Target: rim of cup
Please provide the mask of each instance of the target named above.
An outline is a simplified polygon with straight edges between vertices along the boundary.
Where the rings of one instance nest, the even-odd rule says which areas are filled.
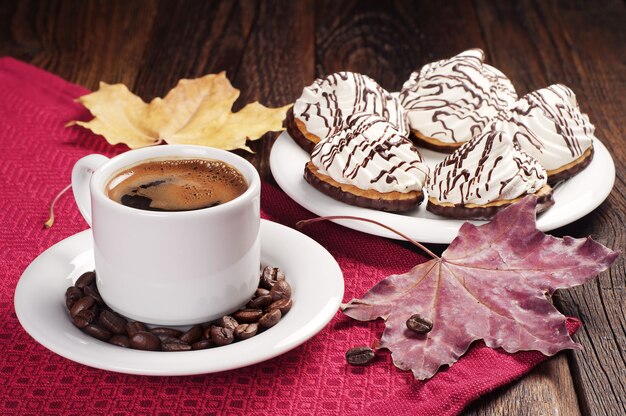
[[[104,204],[112,209],[118,210],[123,213],[130,213],[155,217],[192,216],[204,215],[208,212],[218,213],[224,210],[233,209],[242,204],[260,192],[260,175],[254,166],[244,158],[229,151],[205,146],[191,145],[160,145],[156,146],[130,150],[115,156],[111,158],[95,170],[90,182],[90,193],[92,199]],[[246,179],[248,186],[245,192],[234,199],[223,204],[211,207],[185,211],[153,211],[143,210],[126,206],[112,200],[106,194],[105,187],[115,174],[128,168],[150,160],[166,160],[170,158],[175,159],[209,159],[222,161],[237,169]]]

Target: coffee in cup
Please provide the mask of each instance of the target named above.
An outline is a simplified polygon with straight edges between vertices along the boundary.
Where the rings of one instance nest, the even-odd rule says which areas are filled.
[[[231,201],[244,193],[248,188],[248,184],[242,173],[232,166],[220,160],[202,159],[164,159],[146,161],[135,166],[129,167],[113,175],[106,186],[107,196],[112,200],[128,207],[151,211],[188,211],[213,207]]]

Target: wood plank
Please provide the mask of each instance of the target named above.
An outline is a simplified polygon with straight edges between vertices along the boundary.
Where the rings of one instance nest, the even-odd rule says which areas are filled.
[[[253,24],[245,44],[240,66],[232,82],[243,91],[240,98],[234,108],[248,102],[258,101],[269,107],[283,106],[294,102],[300,95],[303,88],[314,80],[314,25],[313,0],[292,2],[259,2],[255,10]],[[238,151],[237,153],[253,162],[264,179],[272,180],[269,164],[269,157],[272,146],[278,134],[269,132],[259,140],[250,142],[250,148],[256,153],[252,156],[246,152]]]
[[[127,4],[120,2],[21,2],[15,4],[8,31],[4,34],[9,37],[3,44],[3,52],[52,72],[72,82],[77,83],[91,89],[97,88],[100,81],[120,82],[133,86],[141,60],[141,52],[146,47],[156,11],[153,2]]]
[[[581,415],[569,367],[566,353],[561,353],[539,365],[530,373],[516,382],[495,391],[487,395],[482,399],[471,405],[463,414],[467,416],[491,416],[495,414],[508,415],[529,416],[544,415],[542,416],[557,415],[577,416]]]
[[[573,339],[583,345],[583,349],[573,353],[573,372],[581,406],[585,414],[620,415],[626,414],[626,375],[623,345],[626,345],[626,338],[624,332],[626,325],[624,302],[624,288],[609,288],[600,286],[610,277],[610,273],[603,273],[597,282],[561,294],[560,307],[569,314],[576,315],[585,323]],[[624,269],[617,271],[624,277]]]
[[[138,51],[142,59],[141,69],[136,79],[135,90],[146,99],[164,95],[182,78],[194,78],[210,73],[225,71],[232,82],[239,70],[247,39],[251,32],[256,13],[255,4],[251,2],[227,2],[211,1],[205,2],[183,1],[181,2],[160,2],[150,36],[150,40],[143,50]]]

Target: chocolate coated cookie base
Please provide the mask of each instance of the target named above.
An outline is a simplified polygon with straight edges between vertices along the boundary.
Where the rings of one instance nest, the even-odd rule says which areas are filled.
[[[508,206],[521,200],[525,195],[512,200],[500,201],[480,206],[470,206],[446,204],[447,205],[439,204],[434,198],[430,197],[427,204],[426,209],[434,214],[455,219],[464,219],[487,220],[491,219],[498,212]],[[545,185],[533,195],[538,197],[537,204],[537,213],[545,211],[554,204],[552,187]]]
[[[416,131],[411,130],[409,138],[418,146],[431,150],[442,153],[446,153],[448,154],[452,153],[457,149],[462,146],[465,142],[455,143],[444,143],[432,138],[429,138]]]
[[[393,212],[406,211],[411,209],[421,203],[424,197],[422,192],[413,191],[408,193],[392,192],[388,194],[384,194],[374,191],[370,191],[362,190],[352,185],[340,184],[328,176],[320,173],[312,162],[308,162],[305,167],[304,172],[304,177],[307,182],[323,193],[335,199],[348,204],[360,207]]]
[[[299,146],[308,153],[311,154],[317,142],[317,141],[312,140],[305,136],[305,135],[300,129],[297,124],[296,119],[293,113],[293,106],[287,111],[286,117],[284,121],[284,125],[288,133]]]
[[[580,172],[588,166],[591,162],[593,158],[594,152],[593,145],[584,152],[582,156],[573,162],[557,170],[552,171],[548,171],[548,182],[550,185],[554,185],[559,182],[566,180],[572,177]]]

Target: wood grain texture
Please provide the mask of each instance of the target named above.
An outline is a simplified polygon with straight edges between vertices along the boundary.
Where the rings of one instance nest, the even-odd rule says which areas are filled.
[[[473,404],[463,413],[467,416],[490,416],[495,414],[525,416],[534,416],[538,415],[549,416],[565,415],[570,416],[576,416],[581,414],[569,367],[566,353],[561,353],[553,358],[539,365],[528,375],[516,382],[499,390],[492,392],[481,400]]]
[[[314,59],[313,55],[314,39],[314,23],[313,2],[308,0],[293,2],[259,2],[256,11],[254,24],[242,54],[240,68],[233,82],[242,89],[241,101],[245,102],[260,101],[271,108],[293,103],[300,95],[304,86],[310,84],[314,79]],[[270,179],[269,156],[274,141],[278,134],[268,132],[262,139],[251,143],[250,147],[257,154],[251,155],[239,154],[254,162],[263,178]]]
[[[121,2],[87,2],[75,1],[71,2],[53,1],[48,2],[28,1],[16,3],[8,1],[9,7],[14,7],[14,13],[8,26],[10,38],[5,53],[46,69],[67,79],[91,89],[96,89],[100,81],[110,82],[122,82],[133,87],[141,62],[141,56],[136,52],[144,49],[147,45],[155,11],[151,4],[132,3],[127,5]]]
[[[569,85],[577,95],[581,107],[598,129],[596,133],[612,154],[617,172],[614,189],[601,207],[574,223],[553,232],[557,235],[590,236],[616,250],[626,251],[626,185],[624,176],[626,159],[626,24],[626,4],[621,0],[586,1],[582,0],[499,2],[485,0],[436,2],[428,1],[252,1],[147,0],[143,1],[0,0],[0,54],[19,58],[93,90],[100,81],[124,83],[146,100],[165,94],[178,80],[224,70],[242,94],[234,108],[255,100],[272,107],[292,103],[315,77],[346,69],[367,74],[390,90],[398,90],[412,71],[433,60],[446,58],[468,48],[479,47],[486,51],[487,61],[508,75],[521,95],[557,82]],[[626,318],[625,314],[626,266],[623,256],[594,282],[558,294],[554,302],[563,313],[581,318],[583,326],[575,337],[584,349],[559,355],[516,383],[491,394],[471,406],[465,414],[553,414],[626,415]],[[255,164],[265,179],[272,180],[267,160],[276,134],[271,132],[261,140],[250,144],[255,153],[237,152]]]

